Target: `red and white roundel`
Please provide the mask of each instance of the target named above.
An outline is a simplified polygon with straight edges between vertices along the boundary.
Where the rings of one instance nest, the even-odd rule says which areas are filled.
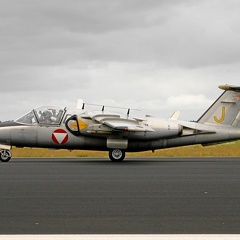
[[[68,140],[68,133],[63,129],[56,129],[52,134],[52,138],[53,142],[55,142],[57,144],[65,144]]]

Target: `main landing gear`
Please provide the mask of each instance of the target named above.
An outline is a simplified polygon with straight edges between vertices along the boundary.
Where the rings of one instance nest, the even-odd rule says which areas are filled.
[[[0,161],[3,162],[8,162],[11,158],[12,156],[10,150],[5,149],[1,149],[3,150],[0,150]]]
[[[111,160],[111,161],[115,162],[119,162],[123,161],[123,160],[125,157],[125,151],[121,149],[111,149],[109,152],[109,157]]]

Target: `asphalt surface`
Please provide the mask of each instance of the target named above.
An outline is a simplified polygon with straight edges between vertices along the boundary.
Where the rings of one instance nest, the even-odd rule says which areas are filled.
[[[121,163],[114,163],[106,159],[29,159],[13,158],[9,163],[0,163],[0,234],[184,234],[229,234],[240,233],[240,158],[203,158],[175,159],[171,158],[153,159],[127,159]]]

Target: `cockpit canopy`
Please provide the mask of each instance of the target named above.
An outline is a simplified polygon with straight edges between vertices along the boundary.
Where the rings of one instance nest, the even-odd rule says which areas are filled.
[[[35,124],[48,125],[59,125],[61,122],[65,112],[65,109],[61,107],[43,106],[45,107],[41,107],[34,109],[20,118],[16,120],[16,122],[25,124],[29,124],[33,125]]]

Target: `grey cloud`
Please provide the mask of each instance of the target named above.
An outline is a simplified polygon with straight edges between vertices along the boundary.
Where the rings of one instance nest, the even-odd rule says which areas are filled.
[[[167,54],[163,52],[165,44],[164,37],[153,32],[161,32],[161,29],[152,29],[153,25],[160,27],[172,16],[171,12],[181,3],[188,3],[189,1],[160,1],[153,0],[147,2],[131,1],[65,1],[21,1],[5,2],[5,7],[0,10],[2,18],[1,32],[3,36],[0,40],[2,51],[0,61],[5,65],[11,63],[43,65],[47,64],[61,64],[65,59],[72,58],[87,60],[97,60],[111,61],[114,59],[118,59],[122,61],[148,61],[149,59],[155,61],[164,61],[160,56]],[[153,52],[153,47],[157,47],[158,51],[162,50],[160,55]],[[168,34],[164,29],[163,34]]]
[[[130,0],[115,1],[111,0],[93,0],[89,1],[73,0],[45,0],[41,1],[31,0],[0,0],[0,74],[1,92],[0,101],[5,103],[6,107],[0,104],[2,112],[13,114],[12,110],[17,103],[18,107],[14,114],[22,114],[28,109],[37,105],[52,103],[73,103],[79,96],[91,102],[112,102],[118,105],[132,105],[143,108],[155,111],[157,107],[164,112],[178,110],[180,99],[189,103],[184,103],[183,110],[192,111],[191,104],[195,99],[199,99],[199,106],[201,110],[220,93],[216,86],[223,83],[229,83],[239,85],[240,49],[239,12],[240,6],[239,1],[235,0],[226,1],[222,0],[216,1],[175,0],[169,1],[152,0],[148,1]]]

